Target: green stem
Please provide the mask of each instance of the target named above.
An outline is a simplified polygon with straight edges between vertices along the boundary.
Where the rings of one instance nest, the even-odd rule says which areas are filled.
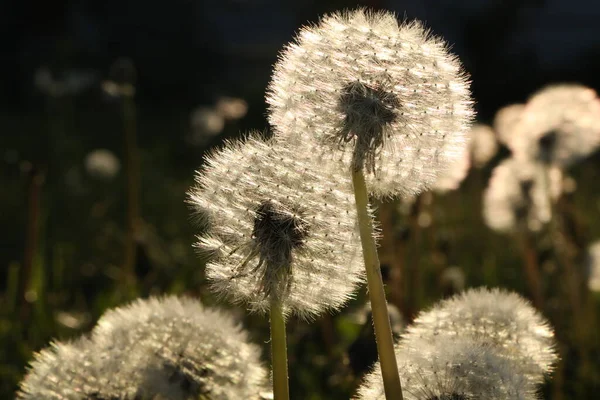
[[[354,190],[360,234],[367,277],[368,287],[376,339],[385,393],[387,400],[403,400],[400,380],[394,348],[392,334],[378,256],[373,230],[372,218],[368,210],[368,194],[362,169],[352,171]]]
[[[283,312],[282,304],[276,300],[271,301],[270,313],[271,335],[272,369],[273,371],[273,388],[274,400],[289,400],[288,374],[286,336],[285,318]]]
[[[125,282],[130,283],[135,281],[136,249],[136,237],[138,233],[139,225],[139,186],[140,176],[139,157],[136,139],[136,114],[135,103],[132,95],[123,95],[123,110],[126,158],[127,198],[127,229],[125,251],[124,271],[126,278]]]

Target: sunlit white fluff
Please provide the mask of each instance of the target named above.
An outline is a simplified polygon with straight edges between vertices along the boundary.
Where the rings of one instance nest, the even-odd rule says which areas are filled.
[[[495,231],[508,232],[519,228],[523,228],[533,231],[539,231],[544,225],[550,221],[552,215],[551,202],[556,200],[561,195],[562,179],[562,172],[557,168],[553,168],[543,164],[520,160],[511,158],[503,162],[495,168],[483,196],[483,214],[486,224]]]
[[[589,246],[587,251],[586,260],[586,267],[588,278],[588,286],[590,290],[596,292],[600,292],[600,241],[596,241]]]
[[[479,288],[470,290],[438,303],[429,310],[421,313],[407,329],[403,339],[411,344],[413,340],[422,340],[437,343],[441,334],[453,338],[461,338],[482,344],[497,347],[498,355],[514,364],[513,369],[535,383],[543,381],[545,374],[551,371],[557,359],[553,332],[545,318],[538,313],[527,301],[517,294],[496,289]]]
[[[221,150],[208,157],[204,166],[197,174],[197,185],[189,192],[189,202],[199,216],[209,223],[206,231],[198,236],[198,247],[213,256],[206,268],[206,274],[215,292],[236,302],[246,303],[252,311],[267,311],[273,298],[282,302],[285,312],[307,317],[342,306],[352,295],[354,290],[363,279],[362,253],[356,225],[356,213],[351,184],[347,176],[329,173],[327,163],[315,157],[309,162],[296,154],[299,150],[288,143],[264,142],[250,138],[246,142],[230,142]]]
[[[482,124],[476,124],[471,128],[470,135],[470,151],[472,163],[476,168],[481,168],[487,164],[496,154],[498,150],[498,143],[495,132],[490,126]]]
[[[525,104],[512,104],[502,108],[496,112],[493,123],[493,127],[499,141],[507,147],[513,152],[515,151],[515,147],[518,147],[518,140],[515,133],[515,127],[517,126],[525,108]]]
[[[586,157],[597,149],[600,144],[600,100],[594,90],[581,85],[571,85],[563,84],[549,86],[537,92],[529,99],[517,124],[514,129],[515,140],[514,151],[515,157],[526,159],[531,159],[565,168],[570,166]]]
[[[534,384],[517,369],[513,363],[499,354],[499,349],[487,344],[474,341],[469,338],[442,336],[435,342],[417,338],[409,341],[403,340],[396,348],[396,355],[403,388],[403,396],[405,400],[473,400],[477,399],[494,400],[531,400],[536,399]],[[379,363],[369,375],[359,389],[357,399],[362,400],[381,400],[385,398]]]
[[[304,154],[318,153],[330,154],[340,162],[342,170],[365,168],[369,191],[378,196],[415,194],[431,187],[440,173],[461,156],[466,143],[465,139],[473,113],[467,79],[457,58],[449,53],[447,44],[427,31],[422,24],[416,22],[399,24],[395,16],[388,12],[372,12],[361,9],[327,15],[316,25],[304,26],[293,41],[281,53],[268,88],[269,120],[279,137],[294,137],[304,144]]]
[[[267,373],[260,362],[260,348],[249,342],[247,334],[231,316],[221,311],[205,308],[197,301],[190,298],[171,297],[143,299],[109,311],[102,316],[92,334],[98,355],[105,365],[112,365],[115,375],[123,374],[129,378],[129,383],[142,398],[188,399],[206,396],[211,399],[258,399],[268,381]]]

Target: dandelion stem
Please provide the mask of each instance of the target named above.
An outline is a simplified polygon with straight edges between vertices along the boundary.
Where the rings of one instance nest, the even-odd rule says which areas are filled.
[[[136,116],[135,103],[132,95],[125,95],[123,98],[123,111],[125,138],[127,186],[127,229],[125,249],[124,274],[128,283],[135,279],[136,252],[136,237],[138,233],[139,223],[139,181],[140,177],[139,166],[139,157],[136,140]]]
[[[389,316],[375,240],[373,234],[372,220],[368,210],[368,194],[362,168],[353,170],[352,175],[360,234],[367,276],[368,288],[378,351],[385,391],[386,399],[391,400],[403,400],[401,385],[394,348]]]
[[[271,301],[270,314],[271,336],[272,367],[273,373],[273,391],[275,400],[289,400],[288,374],[286,336],[285,318],[284,317],[281,302],[277,300]]]

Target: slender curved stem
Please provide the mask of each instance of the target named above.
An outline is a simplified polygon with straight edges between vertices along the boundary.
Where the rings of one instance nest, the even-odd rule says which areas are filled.
[[[368,194],[362,169],[352,171],[354,191],[356,201],[357,213],[364,258],[375,333],[385,393],[387,400],[403,400],[401,385],[394,348],[391,328],[384,288],[373,230],[372,218],[368,210]]]
[[[287,359],[286,333],[285,320],[281,303],[276,300],[271,301],[270,314],[271,336],[272,369],[273,371],[273,388],[274,400],[289,400],[288,370]]]

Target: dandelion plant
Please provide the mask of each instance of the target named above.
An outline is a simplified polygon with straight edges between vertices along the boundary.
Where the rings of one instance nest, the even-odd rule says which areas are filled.
[[[432,35],[419,23],[399,23],[390,12],[372,12],[359,10],[326,15],[317,25],[302,28],[295,40],[284,49],[276,66],[268,89],[269,119],[280,141],[300,141],[309,154],[324,155],[344,173],[352,176],[362,243],[379,354],[388,398],[401,399],[402,395],[394,353],[384,291],[373,232],[372,220],[368,210],[368,193],[383,196],[416,194],[433,184],[441,172],[463,155],[466,133],[473,114],[467,79],[457,59],[448,52],[446,43]]]
[[[356,221],[356,210],[348,176],[345,180],[329,172],[325,163],[309,163],[297,156],[295,147],[280,144],[274,141],[264,142],[251,137],[244,142],[230,143],[207,158],[205,165],[197,174],[197,186],[189,192],[189,200],[200,219],[207,225],[205,233],[198,236],[198,248],[212,255],[211,261],[207,264],[206,273],[214,291],[233,302],[246,304],[251,311],[270,312],[273,365],[274,392],[276,400],[288,397],[285,331],[285,316],[291,313],[308,319],[326,311],[338,309],[349,299],[359,283],[364,279]]]

